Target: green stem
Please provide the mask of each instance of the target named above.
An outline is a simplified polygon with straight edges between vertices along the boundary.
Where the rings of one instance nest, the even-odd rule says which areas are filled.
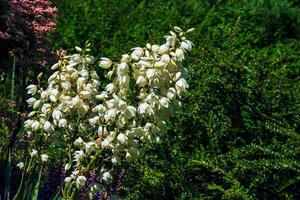
[[[77,188],[75,187],[72,192],[70,199],[70,200],[74,200],[75,198],[75,196],[77,192]]]
[[[95,162],[97,158],[100,154],[102,150],[101,147],[96,153],[93,159],[91,160],[86,169],[86,171],[87,173],[90,169],[93,163]]]
[[[15,67],[16,61],[16,59],[14,55],[13,57],[13,63],[12,76],[11,91],[11,92],[10,96],[12,100],[14,99],[14,95],[15,81],[15,69],[16,65]]]

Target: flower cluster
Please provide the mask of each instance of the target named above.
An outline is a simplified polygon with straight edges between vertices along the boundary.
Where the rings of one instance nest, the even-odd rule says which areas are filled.
[[[54,135],[62,134],[64,138],[62,145],[66,146],[71,144],[72,159],[65,165],[65,169],[70,175],[65,179],[66,187],[74,186],[79,189],[89,184],[93,194],[100,192],[100,185],[109,184],[113,179],[112,173],[115,165],[125,162],[133,162],[139,157],[141,144],[159,142],[165,124],[173,110],[180,104],[180,99],[189,86],[186,80],[187,70],[181,66],[186,53],[192,49],[193,43],[186,39],[186,35],[194,30],[192,29],[185,31],[178,27],[174,27],[174,31],[170,31],[170,35],[165,36],[166,42],[162,45],[152,45],[148,43],[144,48],[139,47],[133,48],[131,53],[122,55],[121,61],[114,62],[107,58],[101,58],[99,66],[108,70],[106,76],[110,81],[103,91],[99,91],[99,79],[96,73],[92,68],[94,61],[93,57],[88,54],[89,49],[75,48],[80,53],[69,56],[62,56],[60,61],[51,67],[58,70],[52,74],[48,80],[48,87],[44,89],[35,85],[28,86],[28,93],[34,96],[26,101],[34,110],[28,115],[32,118],[25,122],[25,126],[30,134],[38,137],[42,135],[43,141],[48,140]],[[93,173],[99,174],[100,179],[89,183],[86,177]]]
[[[56,70],[48,79],[48,85],[45,89],[38,85],[30,85],[27,87],[28,93],[33,96],[27,100],[28,105],[33,108],[33,111],[29,113],[29,119],[25,123],[25,127],[27,130],[28,138],[33,137],[32,147],[33,146],[40,136],[45,143],[53,137],[60,137],[63,132],[63,142],[70,142],[69,140],[76,133],[86,132],[87,130],[86,122],[89,117],[89,112],[96,104],[93,97],[98,94],[99,82],[99,78],[96,72],[90,68],[94,61],[93,56],[89,55],[88,43],[86,51],[76,48],[81,53],[68,56],[64,56],[61,52],[59,62],[52,66],[52,70]],[[42,74],[40,74],[37,79],[41,79]],[[61,145],[61,141],[59,141],[57,145]]]

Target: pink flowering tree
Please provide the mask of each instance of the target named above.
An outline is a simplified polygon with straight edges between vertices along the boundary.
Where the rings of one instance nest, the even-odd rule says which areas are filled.
[[[56,16],[57,10],[52,4],[50,0],[8,0],[9,8],[9,12],[6,19],[6,26],[5,30],[0,31],[0,38],[1,42],[5,45],[7,51],[11,50],[23,61],[22,65],[26,66],[30,65],[38,66],[35,64],[41,65],[45,65],[49,53],[45,40],[45,34],[51,31],[55,28],[55,24],[54,20]]]

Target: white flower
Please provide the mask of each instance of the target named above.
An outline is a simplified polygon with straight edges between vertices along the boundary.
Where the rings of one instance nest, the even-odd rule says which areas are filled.
[[[137,47],[130,50],[135,50],[131,53],[131,57],[132,59],[137,61],[143,54],[143,49],[141,47]]]
[[[167,94],[168,99],[173,100],[176,96],[176,90],[173,88],[169,88]]]
[[[64,180],[64,182],[69,183],[73,180],[72,179],[71,177],[66,177]]]
[[[60,119],[58,123],[58,127],[61,127],[62,128],[67,126],[67,120],[65,119]]]
[[[24,127],[28,129],[30,128],[33,122],[33,120],[29,119],[24,122]]]
[[[36,156],[38,152],[36,151],[38,150],[32,149],[32,153],[31,151],[30,156],[32,157]]]
[[[168,108],[169,106],[169,99],[165,98],[167,97],[162,97],[159,101],[160,105],[163,107]]]
[[[162,61],[157,61],[159,62],[155,62],[154,67],[159,68],[165,67],[166,65],[166,63]]]
[[[118,74],[124,74],[128,72],[128,64],[125,62],[121,62],[118,66],[117,70]]]
[[[33,111],[29,113],[28,116],[29,118],[34,116],[36,113],[37,112]]]
[[[127,138],[125,134],[121,133],[117,136],[117,140],[121,143],[124,144],[127,140]]]
[[[159,49],[159,53],[158,51],[159,54],[164,54],[168,52],[169,48],[166,44],[162,45],[161,45]]]
[[[146,60],[141,60],[138,62],[138,66],[139,65],[143,67],[150,68],[152,66],[151,62],[145,61]]]
[[[131,58],[128,54],[123,54],[121,60],[121,62],[126,62],[126,63],[130,62]]]
[[[108,96],[107,92],[104,91],[102,92],[98,95],[96,95],[96,99],[101,100],[107,98],[108,98]]]
[[[184,59],[184,53],[182,49],[178,48],[177,48],[175,52],[176,55],[178,60],[181,61]]]
[[[94,151],[96,150],[96,146],[95,142],[91,141],[92,142],[85,143],[85,149],[87,153],[88,154],[89,154]]]
[[[42,109],[41,107],[41,112],[45,114],[51,111],[51,105],[49,104],[43,104]]]
[[[106,92],[108,92],[110,94],[114,92],[115,88],[114,84],[112,83],[108,84],[105,88]]]
[[[51,123],[48,121],[46,121],[43,126],[43,129],[46,131],[50,131],[51,129]]]
[[[151,46],[151,50],[155,53],[158,53],[160,46],[155,44]]]
[[[42,91],[41,94],[41,99],[43,99],[43,100],[47,98],[48,96],[48,92],[46,91]]]
[[[127,159],[125,160],[132,161],[133,157],[132,156],[129,152],[126,152],[125,158]]]
[[[46,154],[42,154],[41,156],[41,160],[44,162],[46,162],[48,159],[50,157]]]
[[[176,83],[175,86],[178,93],[179,95],[181,92],[185,92],[186,90],[189,86],[185,79],[184,78],[180,78]]]
[[[90,50],[74,47],[79,53],[66,56],[52,67],[57,70],[48,78],[48,87],[44,88],[34,85],[27,86],[28,93],[33,95],[40,94],[40,99],[31,98],[26,101],[34,110],[29,114],[30,119],[23,123],[27,132],[32,131],[31,139],[40,138],[44,142],[51,142],[44,139],[62,133],[64,139],[57,142],[65,148],[65,139],[72,139],[69,134],[78,131],[78,135],[71,151],[73,159],[70,163],[65,164],[65,171],[71,171],[70,167],[75,166],[70,176],[65,179],[66,183],[75,185],[79,189],[87,185],[87,175],[97,167],[96,163],[101,159],[108,161],[109,169],[101,168],[101,184],[112,182],[113,177],[110,170],[114,170],[114,166],[126,160],[133,161],[140,155],[140,149],[143,143],[151,143],[159,140],[162,131],[166,126],[166,122],[178,103],[177,96],[181,99],[181,93],[186,92],[188,85],[181,62],[187,52],[191,50],[193,45],[185,36],[191,29],[185,32],[178,26],[166,36],[166,44],[159,45],[147,43],[145,48],[138,47],[133,48],[130,55],[124,54],[118,64],[114,63],[109,58],[101,58],[99,62],[100,67],[109,71],[105,77],[110,79],[103,92],[100,86],[100,79],[96,72],[92,70],[93,57],[82,52],[89,52]],[[99,183],[89,183],[90,193],[100,191]],[[107,150],[109,154],[103,153],[99,158],[95,152],[99,148]],[[48,161],[48,155],[42,154],[41,158],[43,162]],[[31,157],[39,155],[36,150],[32,149]],[[98,159],[92,166],[88,164],[93,159]],[[90,139],[85,142],[80,136]],[[42,133],[38,134],[34,132],[41,129]],[[20,168],[25,166],[18,164]]]
[[[118,79],[119,83],[123,84],[122,85],[126,85],[129,81],[129,76],[127,75],[120,75]],[[119,86],[122,87],[121,85]]]
[[[109,172],[105,172],[104,174],[103,172],[102,179],[103,181],[107,183],[110,183],[112,180],[112,176]]]
[[[144,102],[145,103],[141,103],[138,108],[138,112],[141,114],[146,114],[150,115],[154,114],[153,110],[150,106],[149,104]]]
[[[103,68],[103,69],[107,69],[111,67],[112,63],[112,61],[110,59],[102,57],[100,63],[99,61],[99,66]]]
[[[89,72],[85,69],[83,68],[80,72],[79,70],[79,74],[80,74],[83,79],[84,77],[84,80],[87,80],[89,77]]]
[[[73,106],[75,106],[79,104],[80,100],[80,99],[78,95],[77,95],[71,99],[73,100],[71,101]]]
[[[175,75],[174,80],[175,81],[179,80],[179,79],[181,76],[181,72],[177,72]]]
[[[96,116],[88,120],[90,124],[90,125],[94,126],[99,123],[100,118],[98,117],[100,116]]]
[[[54,73],[48,78],[48,81],[49,83],[53,81],[57,81],[58,76],[57,78],[59,72],[58,71]]]
[[[64,90],[66,90],[70,89],[70,84],[67,82],[63,82],[62,81],[61,86]]]
[[[31,128],[35,131],[37,131],[40,127],[40,123],[37,121],[33,121],[32,125],[31,123]]]
[[[84,99],[90,99],[91,97],[91,93],[88,91],[81,91],[80,93],[80,97],[82,97]]]
[[[146,86],[147,82],[147,80],[143,77],[145,76],[138,76],[137,80],[136,78],[136,83],[139,87],[143,87]]]
[[[77,146],[81,146],[84,142],[82,138],[80,137],[78,138],[74,141],[74,145]]]
[[[35,95],[37,91],[37,86],[32,84],[27,87],[25,88],[29,91],[26,93],[30,94]]]
[[[52,114],[53,119],[57,120],[58,122],[59,120],[62,116],[62,114],[60,110],[55,109]]]
[[[115,118],[117,113],[116,109],[110,109],[107,111],[106,112],[104,116],[105,121],[107,122],[111,121]]]
[[[31,107],[36,101],[37,100],[33,97],[32,97],[27,100],[26,101]]]
[[[92,112],[98,112],[102,114],[108,109],[102,104],[100,104],[98,105],[92,109]]]
[[[97,132],[99,137],[104,136],[107,132],[107,131],[106,127],[100,126],[99,125],[98,130]]]
[[[23,169],[25,165],[24,166],[24,162],[19,162],[17,165],[17,166],[21,171]]]
[[[169,64],[170,60],[171,59],[169,54],[163,54],[161,57],[160,61],[165,63],[168,64]]]
[[[52,89],[50,90],[50,94],[54,96],[55,97],[57,97],[59,93],[59,90],[55,88],[56,89]]]
[[[86,182],[86,180],[87,180],[85,176],[78,176],[76,180],[76,185],[78,189],[84,186]]]
[[[155,75],[155,69],[149,69],[146,71],[146,75],[149,80],[151,80]]]
[[[104,148],[108,146],[109,146],[110,143],[108,139],[107,138],[103,140],[101,144],[102,148]]]
[[[188,40],[185,40],[181,42],[181,48],[185,51],[191,51],[193,43],[192,42]]]
[[[79,77],[81,78],[78,78],[76,82],[77,88],[82,88],[83,86],[86,82],[86,81],[83,77]]]
[[[136,108],[132,106],[127,106],[126,111],[125,110],[126,117],[131,118],[135,116],[136,114]]]
[[[57,98],[55,96],[51,95],[50,94],[49,98],[51,102],[55,103],[57,100]]]
[[[81,150],[77,151],[75,151],[74,154],[74,161],[78,162],[84,158],[85,156],[84,152]]]
[[[171,36],[167,36],[166,39],[166,45],[170,47],[174,47],[176,43],[176,34],[173,33],[175,32],[169,32],[173,35]]]
[[[120,158],[116,156],[112,156],[111,161],[112,163],[116,165],[116,164],[120,162]]]

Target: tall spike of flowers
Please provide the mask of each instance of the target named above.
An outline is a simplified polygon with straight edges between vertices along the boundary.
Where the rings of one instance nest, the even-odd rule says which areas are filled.
[[[114,167],[123,163],[136,161],[141,154],[140,147],[146,143],[159,142],[165,124],[176,107],[181,104],[180,99],[186,93],[189,86],[185,78],[187,70],[181,66],[186,53],[192,49],[193,43],[186,39],[186,35],[194,30],[192,29],[185,31],[178,27],[174,27],[174,31],[170,31],[170,35],[165,36],[166,42],[160,45],[146,43],[146,47],[135,47],[130,54],[124,54],[119,62],[114,62],[107,58],[102,58],[99,62],[100,67],[109,70],[106,76],[110,81],[103,91],[99,91],[99,79],[93,68],[94,58],[89,54],[88,43],[84,49],[75,47],[78,53],[70,56],[62,56],[58,62],[51,67],[55,72],[48,78],[48,87],[44,89],[37,85],[28,85],[28,93],[33,96],[26,101],[34,110],[29,114],[31,118],[25,122],[25,126],[32,138],[31,147],[35,154],[46,154],[44,150],[46,145],[57,145],[64,146],[67,150],[68,161],[65,168],[69,175],[65,180],[65,186],[80,189],[89,187],[92,196],[102,189],[100,185],[110,184],[113,179]],[[90,174],[98,174],[99,178],[89,182]],[[38,142],[43,141],[45,145],[41,147]],[[64,140],[55,140],[60,137]]]

